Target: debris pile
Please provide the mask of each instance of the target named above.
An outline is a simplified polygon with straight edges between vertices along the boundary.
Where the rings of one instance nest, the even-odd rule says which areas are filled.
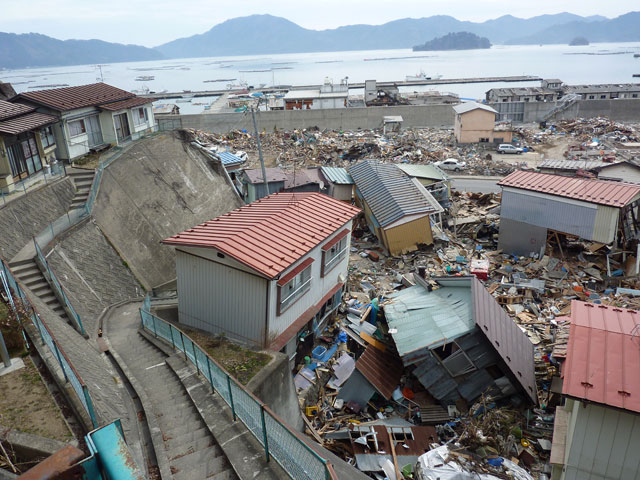
[[[277,166],[287,170],[318,166],[328,166],[347,167],[362,159],[370,159],[388,163],[427,164],[451,158],[464,160],[468,167],[459,173],[474,175],[506,175],[514,170],[513,166],[497,160],[492,160],[490,147],[478,145],[462,145],[456,146],[452,130],[431,128],[409,129],[388,137],[377,131],[350,131],[320,130],[314,127],[290,131],[261,132],[262,149],[268,167]],[[201,144],[221,150],[248,151],[250,159],[247,168],[259,168],[255,138],[246,131],[235,130],[223,135],[191,129],[187,131]]]

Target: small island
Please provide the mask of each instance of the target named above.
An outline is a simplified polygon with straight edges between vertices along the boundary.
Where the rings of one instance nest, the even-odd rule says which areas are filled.
[[[582,46],[589,45],[589,41],[584,37],[578,36],[580,37],[575,37],[569,44],[569,46]]]
[[[453,50],[484,49],[488,49],[492,46],[488,38],[482,37],[469,32],[455,32],[431,40],[422,45],[414,46],[413,51]]]

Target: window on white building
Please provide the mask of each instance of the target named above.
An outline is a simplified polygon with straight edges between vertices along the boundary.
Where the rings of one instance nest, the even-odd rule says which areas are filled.
[[[307,264],[303,263],[304,266],[302,271],[298,272],[295,276],[282,285],[278,285],[278,296],[279,300],[278,307],[278,314],[280,314],[286,310],[310,289],[311,281],[311,261]]]
[[[139,108],[137,108],[133,110],[133,117],[134,123],[135,125],[139,125],[147,122],[148,120],[148,116],[147,109],[143,107]]]
[[[86,129],[84,119],[82,119],[78,120],[72,121],[68,123],[69,133],[70,136],[72,137],[80,135],[86,133]]]
[[[52,126],[47,126],[40,131],[40,134],[43,148],[47,148],[51,146],[55,145],[55,140],[52,129]]]
[[[335,267],[346,256],[347,244],[348,235],[345,234],[341,239],[332,245],[327,250],[323,251],[322,277],[323,276]]]

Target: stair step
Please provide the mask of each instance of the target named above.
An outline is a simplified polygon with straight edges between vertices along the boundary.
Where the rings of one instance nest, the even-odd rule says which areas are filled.
[[[28,287],[39,297],[43,295],[47,292],[52,292],[52,290],[48,283],[44,281],[41,282],[43,283],[39,283]]]
[[[43,283],[48,285],[48,283],[42,274],[41,272],[40,275],[30,275],[26,278],[21,279],[22,283],[29,288],[32,289],[36,286],[43,282]]]
[[[165,442],[167,446],[168,450],[178,450],[180,447],[182,445],[191,443],[196,442],[203,438],[210,438],[210,433],[208,428],[204,427],[197,430],[186,433],[182,435],[176,436],[170,436],[172,438],[164,437],[168,439]]]
[[[169,450],[168,454],[170,461],[187,454],[211,448],[217,449],[217,456],[223,455],[223,452],[220,447],[216,444],[214,439],[210,435],[202,437],[196,439],[192,442],[185,442],[174,449]]]
[[[30,264],[34,264],[34,262],[32,258],[28,259],[16,261],[9,263],[9,267],[13,270],[15,268],[25,265]]]
[[[23,275],[26,275],[30,273],[38,272],[40,271],[36,264],[32,261],[28,264],[19,265],[14,267],[10,267],[13,273],[19,278]]]
[[[205,427],[204,423],[199,419],[193,420],[180,422],[176,422],[175,427],[168,427],[163,429],[169,437],[175,438],[177,436]]]
[[[211,475],[213,476],[202,477],[198,476],[198,472],[187,471],[185,472],[178,472],[174,474],[172,478],[175,480],[191,480],[195,478],[205,478],[205,480],[238,480],[238,477],[235,472],[230,466],[229,468],[221,472]],[[206,472],[202,473],[206,475]]]
[[[229,463],[226,457],[222,456],[216,456],[213,449],[206,450],[192,453],[170,461],[169,463],[172,470],[176,469],[183,472],[188,470],[192,472],[192,478],[206,478],[209,476],[223,471],[229,467]],[[194,472],[198,472],[197,476]]]

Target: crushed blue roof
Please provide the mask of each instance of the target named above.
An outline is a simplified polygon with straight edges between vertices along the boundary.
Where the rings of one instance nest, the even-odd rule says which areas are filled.
[[[350,175],[345,168],[337,167],[330,167],[322,166],[321,171],[325,178],[332,183],[337,184],[346,184],[350,185],[354,184],[353,178]]]
[[[221,161],[224,166],[241,164],[245,161],[244,160],[237,156],[229,152],[223,151],[225,152],[218,152],[217,155]]]

